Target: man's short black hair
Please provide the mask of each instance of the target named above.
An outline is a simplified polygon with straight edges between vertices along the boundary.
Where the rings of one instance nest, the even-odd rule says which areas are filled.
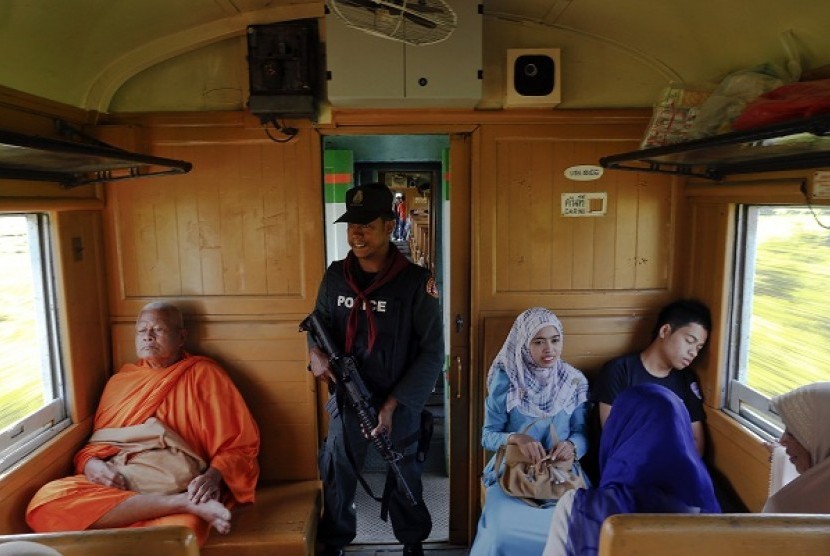
[[[710,334],[712,324],[710,311],[706,305],[700,301],[695,299],[679,299],[665,306],[660,312],[653,332],[652,339],[658,338],[660,328],[668,323],[673,331],[690,324],[699,324]]]

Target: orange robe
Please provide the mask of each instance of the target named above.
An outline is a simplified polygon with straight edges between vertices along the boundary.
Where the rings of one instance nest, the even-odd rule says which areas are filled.
[[[108,381],[95,416],[94,429],[137,425],[154,416],[176,431],[209,465],[220,471],[229,492],[223,503],[229,508],[236,503],[253,502],[255,488],[259,473],[257,458],[260,440],[258,428],[239,392],[219,365],[207,357],[186,354],[184,359],[164,369],[151,368],[142,362],[125,365]],[[77,475],[47,483],[36,494],[27,508],[26,521],[35,532],[71,531],[85,530],[120,503],[139,493],[91,483],[83,474],[84,467],[91,458],[107,459],[119,451],[113,445],[89,443],[76,454],[74,462]],[[210,524],[191,514],[177,514],[135,523],[131,527],[158,525],[185,525],[195,530],[201,546],[207,538]]]

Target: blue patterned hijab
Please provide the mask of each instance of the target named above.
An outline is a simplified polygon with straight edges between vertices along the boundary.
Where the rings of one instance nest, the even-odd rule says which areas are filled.
[[[695,447],[688,412],[681,400],[667,388],[653,384],[642,384],[627,388],[616,398],[601,436],[599,457],[600,483],[596,489],[581,490],[576,493],[568,528],[568,555],[588,556],[597,554],[601,526],[606,517],[622,513],[719,513],[720,509],[709,474]]]
[[[515,320],[504,344],[490,367],[487,381],[489,385],[499,368],[507,373],[510,383],[506,400],[506,412],[510,411],[516,406],[522,414],[534,417],[550,417],[562,410],[569,414],[587,400],[587,382],[579,371],[559,358],[553,367],[545,368],[537,366],[530,353],[530,342],[542,328],[553,326],[558,332],[562,341],[564,341],[562,324],[553,312],[540,306],[524,310]]]

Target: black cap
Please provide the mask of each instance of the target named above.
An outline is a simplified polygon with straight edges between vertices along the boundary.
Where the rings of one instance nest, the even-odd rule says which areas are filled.
[[[386,185],[379,183],[370,183],[349,189],[346,193],[346,200],[347,212],[334,221],[361,224],[367,224],[380,217],[385,217],[393,220],[395,216],[392,211],[393,201],[393,195],[391,191]]]

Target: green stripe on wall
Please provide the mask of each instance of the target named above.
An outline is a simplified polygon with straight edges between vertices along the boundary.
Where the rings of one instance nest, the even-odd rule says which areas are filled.
[[[345,193],[353,184],[353,152],[349,150],[326,150],[324,153],[324,197],[325,203],[345,203]]]

